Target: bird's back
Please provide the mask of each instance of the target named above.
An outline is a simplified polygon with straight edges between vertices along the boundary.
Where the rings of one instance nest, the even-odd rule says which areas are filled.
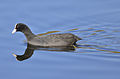
[[[36,37],[35,37],[29,41],[30,44],[42,46],[70,46],[74,44],[79,40],[80,40],[82,39],[70,33],[65,33],[63,34],[54,34],[50,35],[40,36],[36,35]]]

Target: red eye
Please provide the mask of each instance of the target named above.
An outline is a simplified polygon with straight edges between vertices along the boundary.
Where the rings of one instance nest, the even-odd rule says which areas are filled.
[[[18,29],[18,24],[16,24],[15,29]]]

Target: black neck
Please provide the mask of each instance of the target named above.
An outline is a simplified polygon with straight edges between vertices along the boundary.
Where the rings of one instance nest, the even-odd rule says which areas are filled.
[[[34,36],[35,38],[35,36],[29,28],[23,32],[27,39],[27,40],[31,40]]]

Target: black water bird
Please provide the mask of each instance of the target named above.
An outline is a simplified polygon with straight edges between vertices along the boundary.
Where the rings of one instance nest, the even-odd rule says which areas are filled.
[[[31,30],[30,30],[28,26],[22,23],[18,23],[17,25],[16,23],[14,30],[12,32],[13,35],[15,32],[21,32],[25,34],[23,35],[25,35],[27,39],[27,43],[38,46],[47,46],[45,47],[49,46],[47,47],[52,46],[69,46],[76,45],[76,43],[79,39],[80,40],[82,39],[73,34],[69,33],[57,34],[45,35],[41,36],[33,34]]]

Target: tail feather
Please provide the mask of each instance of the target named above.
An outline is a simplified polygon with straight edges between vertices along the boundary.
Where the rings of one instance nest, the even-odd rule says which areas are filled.
[[[78,40],[82,40],[82,39],[76,36],[75,37],[75,38],[78,42]]]

